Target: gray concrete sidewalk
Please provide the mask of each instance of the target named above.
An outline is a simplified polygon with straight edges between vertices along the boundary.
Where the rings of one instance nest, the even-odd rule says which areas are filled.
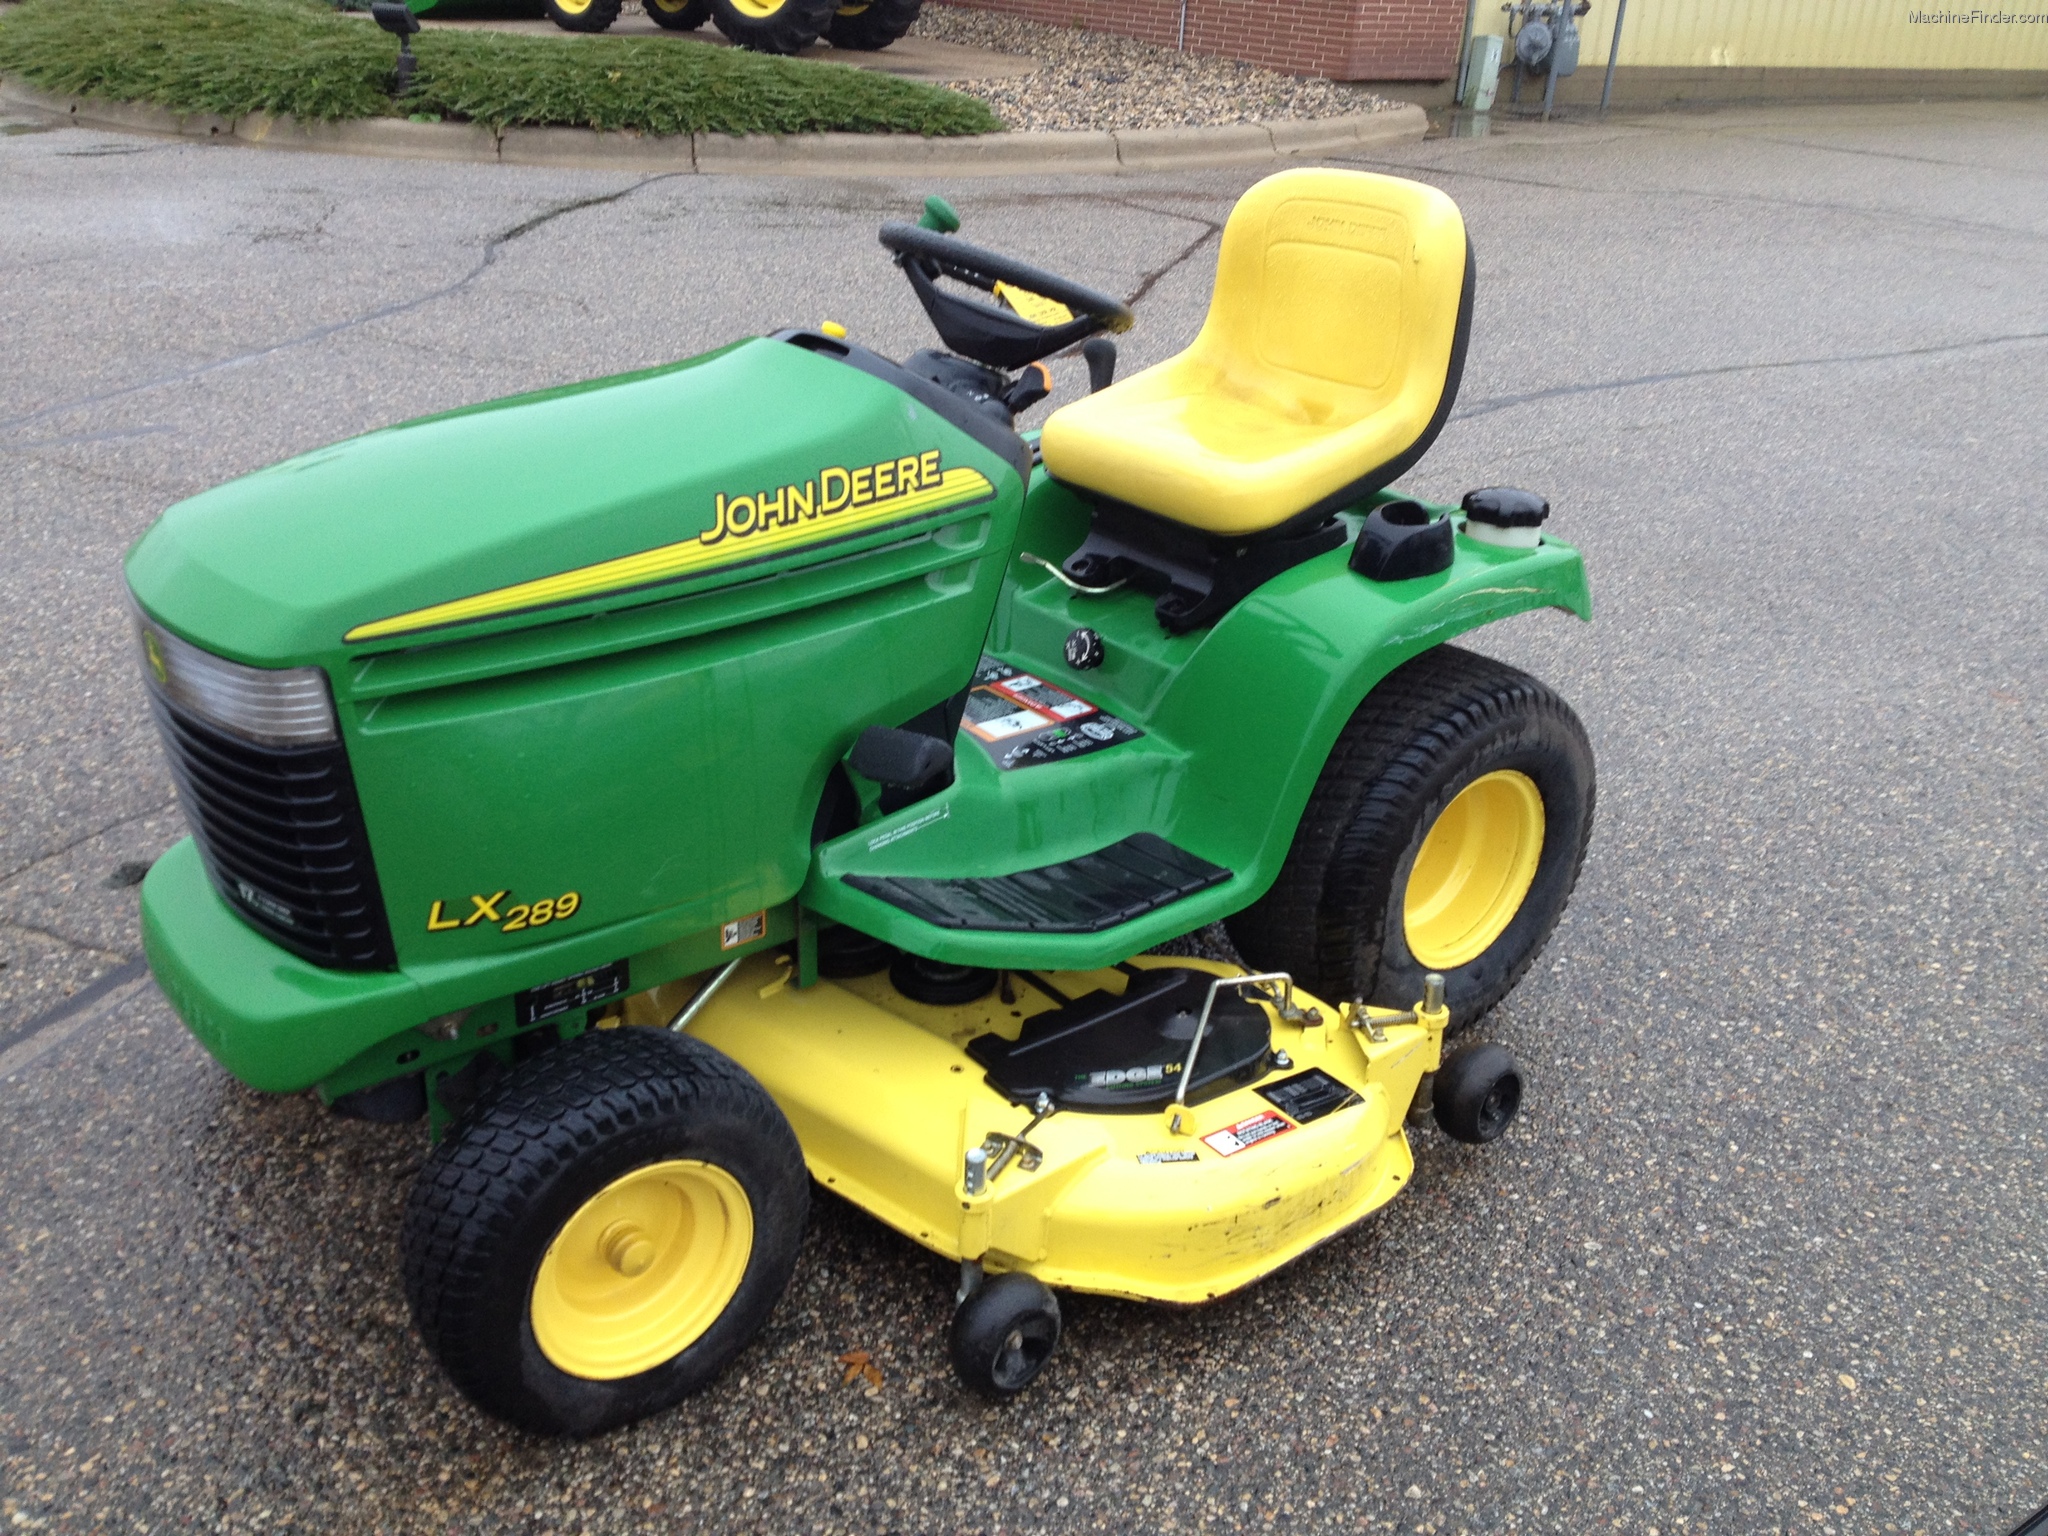
[[[1533,615],[1481,639],[1573,700],[1600,753],[1600,815],[1581,892],[1535,976],[1482,1028],[1531,1065],[1529,1110],[1504,1147],[1474,1153],[1425,1136],[1415,1188],[1371,1223],[1241,1297],[1184,1313],[1074,1297],[1068,1338],[1043,1385],[1007,1411],[964,1399],[945,1368],[946,1268],[844,1205],[823,1197],[791,1292],[763,1337],[714,1390],[666,1417],[590,1445],[540,1444],[479,1418],[439,1377],[409,1329],[393,1271],[397,1212],[423,1139],[246,1092],[221,1076],[140,980],[27,1035],[56,1001],[135,957],[134,893],[118,880],[182,833],[139,690],[118,573],[122,552],[167,502],[294,452],[430,410],[679,357],[739,334],[832,317],[884,352],[927,344],[922,317],[873,235],[936,190],[961,207],[969,236],[1137,300],[1126,371],[1183,347],[1202,321],[1220,223],[1252,171],[1013,181],[705,178],[246,153],[204,144],[0,123],[0,527],[0,1050],[0,1522],[22,1530],[761,1532],[1367,1531],[1998,1536],[2048,1497],[2048,1318],[2048,1048],[2043,826],[2048,826],[2048,545],[2034,491],[2048,448],[2039,379],[2048,350],[2048,108],[1990,104],[1680,115],[1413,144],[1350,163],[1438,183],[1465,208],[1480,263],[1473,351],[1453,422],[1407,483],[1430,496],[1506,481],[1549,493],[1556,532],[1586,550],[1598,621]],[[859,1347],[883,1366],[881,1388],[843,1387],[835,1356]],[[1054,367],[1060,400],[1085,386],[1074,361]]]

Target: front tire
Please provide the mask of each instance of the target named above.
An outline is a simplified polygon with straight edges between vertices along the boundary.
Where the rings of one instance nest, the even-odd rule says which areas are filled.
[[[838,6],[831,18],[827,31],[828,41],[836,48],[857,51],[873,51],[888,47],[908,32],[920,13],[923,0],[852,0]]]
[[[837,0],[712,0],[712,18],[719,31],[733,43],[754,51],[780,55],[795,55],[815,43],[833,17]]]
[[[1521,978],[1556,926],[1574,887],[1590,834],[1595,798],[1594,759],[1581,722],[1557,695],[1526,673],[1469,652],[1442,645],[1397,668],[1367,697],[1339,737],[1310,800],[1281,874],[1267,895],[1227,922],[1234,944],[1257,970],[1286,970],[1317,995],[1406,1008],[1421,996],[1428,971],[1444,974],[1453,1030],[1464,1028],[1490,1010]]]
[[[404,1286],[421,1337],[461,1391],[485,1411],[539,1433],[586,1436],[659,1412],[708,1384],[760,1329],[788,1282],[807,1216],[808,1180],[797,1140],[773,1100],[736,1064],[700,1041],[651,1028],[590,1032],[522,1065],[452,1130],[423,1166],[408,1203],[400,1241]]]

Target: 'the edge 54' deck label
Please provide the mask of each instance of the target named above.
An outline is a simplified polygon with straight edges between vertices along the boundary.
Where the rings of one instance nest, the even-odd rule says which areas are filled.
[[[505,935],[571,918],[580,907],[581,895],[574,891],[528,903],[505,904],[512,893],[508,890],[498,890],[488,895],[474,894],[468,897],[469,909],[465,915],[449,916],[442,901],[436,900],[431,905],[426,924],[429,933],[447,932],[472,927],[481,922],[493,924]]]
[[[374,640],[626,592],[760,559],[980,502],[994,495],[994,485],[978,470],[964,466],[944,468],[938,449],[857,466],[826,466],[803,478],[763,490],[736,488],[715,493],[708,528],[679,542],[359,625],[343,635],[346,642]]]

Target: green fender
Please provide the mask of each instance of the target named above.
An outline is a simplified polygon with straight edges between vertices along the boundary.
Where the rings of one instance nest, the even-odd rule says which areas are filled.
[[[953,787],[820,848],[802,898],[807,906],[923,954],[960,964],[1079,968],[1105,965],[1238,911],[1264,893],[1278,875],[1313,787],[1340,731],[1373,687],[1395,667],[1431,647],[1518,612],[1554,607],[1589,620],[1591,595],[1577,550],[1548,536],[1533,550],[1509,550],[1469,538],[1455,509],[1438,507],[1459,525],[1454,566],[1439,575],[1380,585],[1348,569],[1348,544],[1281,574],[1204,632],[1174,637],[1160,630],[1149,597],[1129,591],[1095,599],[1070,593],[1050,573],[1014,558],[987,649],[1007,662],[1058,683],[1145,730],[1141,739],[1071,762],[1000,772],[963,736]],[[845,883],[847,874],[971,879],[1033,869],[1089,853],[1138,832],[1152,832],[1233,872],[1228,881],[1129,923],[1089,935],[962,931],[935,927]],[[1077,545],[1086,512],[1068,492],[1040,476],[1033,489],[1016,550],[1057,555]],[[1063,662],[1064,637],[1084,624],[1102,634],[1107,659],[1098,670],[1077,673]],[[1363,514],[1346,514],[1353,536]]]

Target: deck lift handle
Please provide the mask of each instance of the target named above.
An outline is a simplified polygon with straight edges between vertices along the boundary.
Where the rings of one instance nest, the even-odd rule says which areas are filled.
[[[1312,1010],[1305,1012],[1294,1005],[1292,975],[1283,971],[1232,977],[1219,977],[1209,986],[1168,1116],[1169,1128],[1180,1134],[1182,1123],[1181,1115],[1217,998],[1226,989],[1240,991],[1245,988],[1279,986],[1281,990],[1276,1006],[1282,1017],[1291,1021],[1307,1019],[1312,1022],[1320,1016]]]

